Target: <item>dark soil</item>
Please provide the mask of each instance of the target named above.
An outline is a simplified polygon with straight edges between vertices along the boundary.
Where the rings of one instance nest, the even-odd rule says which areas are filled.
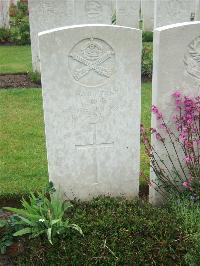
[[[12,198],[0,198],[0,209],[4,207],[21,207],[21,201],[22,197],[21,196],[17,197],[15,196]],[[1,210],[0,212],[0,220],[1,218]]]
[[[142,76],[141,80],[143,80],[141,81],[145,83],[146,82],[152,82],[152,78],[147,76]]]
[[[6,255],[0,255],[0,266],[13,266],[13,265],[10,260],[10,258]]]
[[[18,44],[11,42],[7,41],[9,42],[0,42],[0,46],[14,46]]]
[[[37,84],[31,81],[28,75],[24,73],[25,74],[0,74],[0,89],[17,88],[40,88],[41,86],[41,84]]]
[[[21,88],[41,88],[41,84],[39,83],[35,83],[29,78],[28,74],[24,73],[20,74],[0,74],[0,89]],[[151,79],[148,77],[142,77],[142,81],[145,82],[151,82]]]
[[[140,184],[139,193],[139,197],[144,200],[147,200],[148,202],[149,192],[149,186],[147,185],[143,185],[141,186]]]

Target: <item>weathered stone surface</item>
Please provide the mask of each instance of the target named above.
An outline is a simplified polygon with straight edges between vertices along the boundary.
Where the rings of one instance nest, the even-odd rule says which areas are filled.
[[[153,81],[153,104],[159,107],[160,110],[163,114],[166,122],[171,124],[172,119],[175,109],[175,103],[172,98],[171,94],[178,90],[187,95],[193,96],[200,95],[200,22],[192,22],[188,23],[182,23],[159,28],[154,31],[154,58]],[[154,145],[160,156],[166,162],[171,170],[172,165],[167,158],[167,155],[160,142],[152,138],[152,144]],[[158,203],[160,199],[160,195],[154,189],[150,189],[150,201],[154,203]],[[174,158],[173,162],[177,164],[177,158],[171,145],[169,147],[169,151]],[[159,124],[153,115],[151,128],[158,128]],[[151,176],[151,180],[157,179],[152,171]],[[178,153],[181,159],[182,155],[181,150]]]
[[[138,195],[139,184],[140,122],[141,54],[141,31],[134,29],[115,26],[95,25],[80,26],[82,25],[62,28],[45,32],[39,34],[44,107],[49,173],[50,178],[65,194],[69,198],[77,197],[83,200],[92,198],[93,196],[109,194],[113,196],[122,195],[131,198]],[[126,39],[126,47],[123,45]]]
[[[10,24],[10,16],[9,12],[10,6],[11,4],[16,5],[19,0],[0,0],[0,28],[8,28],[10,27],[9,22]]]
[[[154,25],[154,6],[155,0],[141,0],[141,8],[143,23],[143,30],[146,31],[153,31]]]
[[[164,0],[166,1],[160,0],[155,0],[155,11],[154,28],[159,27],[177,23],[188,22],[192,20],[194,20],[195,14],[195,1],[197,0]]]
[[[116,24],[121,26],[125,26],[135,28],[139,28],[140,7],[140,0],[117,0],[116,5]]]
[[[9,28],[9,11],[10,1],[8,0],[0,0],[0,28]]]
[[[38,33],[47,30],[55,28],[69,25],[80,24],[99,24],[97,23],[106,24],[112,24],[113,5],[112,0],[59,0],[59,4],[56,0],[29,0],[30,25],[31,35],[32,59],[33,69],[39,71],[40,71],[39,49],[38,46]]]
[[[40,71],[39,46],[38,48],[38,33],[42,31],[54,28],[68,25],[72,25],[74,21],[74,11],[73,0],[60,0],[58,5],[58,2],[54,0],[29,0],[29,17],[31,36],[32,59],[33,69],[35,71]]]
[[[200,0],[196,0],[195,7],[195,20],[199,21],[200,19]]]
[[[75,13],[76,19],[75,24],[112,24],[112,17],[113,13],[112,0],[75,0],[74,4],[75,6]]]

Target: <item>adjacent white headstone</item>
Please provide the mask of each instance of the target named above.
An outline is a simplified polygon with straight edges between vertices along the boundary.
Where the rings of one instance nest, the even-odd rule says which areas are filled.
[[[121,26],[125,26],[135,28],[139,28],[140,10],[140,0],[117,0],[116,3],[116,24]]]
[[[192,22],[188,23],[177,24],[159,28],[154,31],[154,58],[153,81],[153,105],[157,105],[163,114],[166,122],[171,121],[175,110],[175,105],[171,95],[177,90],[181,91],[186,95],[195,96],[200,95],[200,22]],[[157,141],[152,137],[152,143],[158,152],[161,158],[168,162],[166,153],[159,141]],[[160,195],[152,187],[150,190],[150,201],[154,203],[158,203],[160,199]],[[152,128],[158,128],[159,125],[154,116],[152,118]],[[170,150],[171,154],[175,158],[174,162],[177,163],[177,158],[172,150]],[[157,179],[153,171],[151,174],[151,180]],[[169,162],[169,169],[172,165]],[[181,157],[181,152],[179,152],[179,156]]]
[[[17,2],[20,0],[0,0],[0,28],[9,28],[10,26],[10,13],[9,15],[10,11],[10,8],[11,4],[17,5]]]
[[[9,28],[9,13],[10,1],[8,0],[0,0],[0,28]]]
[[[154,6],[155,0],[142,0],[141,4],[141,8],[143,23],[143,27],[144,31],[153,31],[154,27]]]
[[[74,21],[74,0],[59,0],[59,2],[54,0],[29,0],[29,17],[31,37],[32,60],[33,68],[34,71],[40,71],[39,46],[38,48],[38,33],[42,31],[62,26],[72,25]]]
[[[112,17],[113,13],[112,0],[75,0],[74,4],[75,8],[75,14],[76,18],[75,20],[75,24],[112,24]]]
[[[196,0],[195,14],[195,20],[200,21],[200,0]]]
[[[93,196],[109,194],[113,196],[123,195],[130,198],[138,195],[139,183],[140,137],[140,115],[141,59],[141,34],[139,30],[115,26],[97,25],[82,25],[78,26],[66,27],[44,32],[39,34],[43,93],[43,102],[45,118],[45,127],[47,146],[49,174],[50,178],[65,194],[70,199],[76,197],[83,200],[92,198]],[[126,39],[126,47],[123,46]]]
[[[57,1],[53,0],[29,0],[29,16],[31,36],[32,57],[33,71],[40,71],[40,64],[38,42],[38,33],[47,30],[54,28],[70,25],[77,24],[91,24],[95,23],[108,24],[112,24],[112,15],[113,11],[112,0],[61,0]]]
[[[155,11],[154,28],[155,28],[168,25],[177,23],[188,22],[195,19],[195,1],[197,0],[155,0]]]

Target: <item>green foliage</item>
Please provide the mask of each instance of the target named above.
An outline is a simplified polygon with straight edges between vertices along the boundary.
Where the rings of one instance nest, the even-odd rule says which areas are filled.
[[[185,259],[186,265],[193,266],[199,266],[200,264],[200,233],[198,234],[196,234],[194,238],[193,236],[193,243],[191,248],[189,252],[186,254]]]
[[[28,7],[27,3],[18,2],[17,6],[13,12],[13,16],[11,16],[10,24],[11,28],[11,34],[10,38],[11,42],[13,42],[20,45],[30,44],[30,31],[29,22],[28,11]]]
[[[56,235],[61,235],[65,234],[67,230],[71,228],[76,230],[82,234],[82,230],[79,226],[75,224],[71,224],[68,219],[64,219],[64,215],[67,210],[73,206],[68,202],[64,201],[60,198],[59,198],[57,194],[53,193],[50,194],[49,199],[43,191],[42,193],[39,192],[35,195],[31,193],[28,201],[23,198],[21,204],[22,202],[23,209],[20,209],[8,207],[4,208],[7,210],[15,213],[19,219],[15,224],[20,226],[20,230],[16,231],[13,236],[22,236],[26,234],[30,234],[31,238],[35,238],[41,235],[46,234],[49,242],[53,245],[53,240],[58,236]]]
[[[2,28],[0,28],[0,43],[5,43],[10,41],[10,36],[11,32],[10,34],[10,29]]]
[[[188,234],[192,234],[196,232],[200,231],[200,203],[198,202],[194,203],[191,199],[189,195],[184,195],[182,194],[181,196],[171,197],[170,202],[170,207],[173,212],[176,213],[177,218],[180,220],[181,220],[182,227],[184,231]]]
[[[142,58],[142,77],[145,78],[151,79],[152,75],[153,65],[153,46],[151,42],[145,42],[147,43],[143,43]]]
[[[10,234],[6,234],[1,237],[0,242],[0,254],[5,254],[8,247],[10,247],[13,243],[13,238],[11,234],[9,233]]]
[[[41,74],[39,72],[35,71],[30,71],[32,72],[28,72],[29,79],[34,83],[39,84],[40,86],[41,82]]]
[[[112,16],[112,24],[115,25],[116,25],[116,11],[115,11]]]
[[[193,194],[196,199],[196,200],[200,200],[200,176],[199,178],[200,171],[200,166],[198,165],[196,168],[196,170],[199,171],[199,172],[197,172],[198,174],[198,176],[191,181],[191,185],[193,189],[195,191],[195,195],[193,192]],[[198,170],[197,168],[198,166]]]
[[[7,221],[5,220],[0,220],[0,228],[2,228],[7,225]]]
[[[17,6],[16,6],[12,4],[10,8],[10,29],[0,29],[0,42],[4,43],[5,42],[11,42],[20,45],[30,44],[30,29],[29,25],[28,8],[28,3],[18,2]]]
[[[12,245],[14,243],[13,234],[14,232],[17,228],[15,224],[16,218],[14,215],[12,216],[11,216],[7,219],[0,220],[0,254],[5,254],[8,247]],[[1,209],[0,211],[1,213]]]
[[[28,6],[27,2],[29,1],[19,1],[18,0],[17,5],[18,12],[22,14],[21,16],[24,15],[24,16],[28,15]]]
[[[200,203],[195,201],[195,204],[187,194],[187,196],[183,195],[184,196],[178,198],[176,197],[172,197],[169,204],[169,211],[171,211],[177,218],[179,222],[179,225],[181,229],[187,236],[191,244],[186,255],[185,254],[185,259],[186,265],[195,266],[196,266],[200,265]]]
[[[143,43],[144,42],[153,42],[153,32],[147,32],[143,31],[142,36]]]
[[[19,45],[23,45],[30,44],[30,33],[28,17],[24,17],[19,20],[16,19],[16,21],[13,20],[11,28],[11,36],[10,38],[11,42],[12,42]]]
[[[155,208],[148,204],[137,201],[130,201],[120,198],[113,198],[101,197],[88,202],[83,203],[73,202],[74,208],[67,211],[66,215],[72,219],[74,223],[79,224],[84,232],[84,238],[77,234],[72,235],[69,231],[55,246],[49,245],[40,239],[30,241],[23,257],[21,256],[14,262],[18,265],[114,265],[180,265],[187,251],[189,243],[178,225],[178,221],[175,216],[171,212],[164,208],[163,209]]]

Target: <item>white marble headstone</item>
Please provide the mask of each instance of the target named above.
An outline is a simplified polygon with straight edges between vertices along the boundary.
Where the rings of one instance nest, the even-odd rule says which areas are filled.
[[[135,28],[139,28],[140,10],[140,0],[116,0],[116,24],[121,26],[125,26]]]
[[[194,20],[195,16],[195,0],[155,0],[155,9],[154,28],[155,28],[164,26],[177,23],[190,22],[188,21]]]
[[[44,111],[49,173],[50,180],[65,193],[67,197],[71,199],[75,197],[86,200],[98,195],[109,195],[116,196],[123,195],[130,198],[138,195],[139,185],[140,135],[141,52],[141,31],[124,27],[100,25],[82,25],[78,26],[66,27],[44,32],[39,34]],[[126,40],[126,46],[124,49],[124,40]]]
[[[141,0],[141,8],[143,23],[143,27],[144,31],[153,31],[154,27],[154,6],[155,0]]]
[[[8,0],[0,0],[0,28],[9,28],[9,13],[10,1]]]
[[[53,0],[29,0],[29,16],[31,36],[32,60],[33,68],[34,72],[36,70],[40,72],[40,64],[38,42],[38,33],[47,30],[55,28],[69,25],[80,24],[94,24],[92,23],[111,24],[112,22],[112,15],[113,11],[112,0],[61,0],[57,1]]]
[[[62,26],[72,25],[74,21],[74,4],[73,0],[61,0],[57,1],[53,0],[29,0],[29,17],[31,37],[31,41],[32,59],[33,70],[40,72],[40,61],[39,56],[38,37],[38,33],[42,31]]]
[[[200,21],[200,0],[196,0],[196,1],[195,5],[196,3],[195,10],[195,20]]]
[[[153,105],[157,106],[163,114],[166,122],[171,124],[175,109],[175,104],[171,95],[178,90],[182,92],[183,94],[193,96],[200,95],[200,60],[199,62],[200,54],[200,22],[192,22],[188,23],[182,23],[163,27],[155,29],[154,34],[154,53],[153,84]],[[153,136],[152,142],[162,159],[169,163],[169,168],[173,166],[168,162],[167,155],[159,141],[156,141]],[[150,202],[157,203],[160,199],[160,195],[154,189],[150,189]],[[157,128],[160,126],[153,115],[152,118],[152,128]],[[178,162],[172,148],[170,151],[172,156],[175,156],[174,163]],[[153,171],[151,174],[151,180],[157,179]],[[181,151],[179,155],[181,158]]]

